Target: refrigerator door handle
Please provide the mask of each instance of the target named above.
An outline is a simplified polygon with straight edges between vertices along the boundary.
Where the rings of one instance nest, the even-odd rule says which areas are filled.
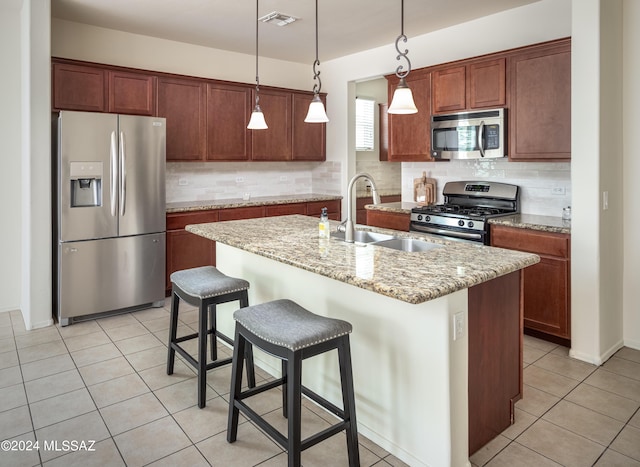
[[[121,131],[120,134],[120,216],[125,216],[126,194],[126,153],[124,132]]]
[[[117,146],[115,130],[111,132],[110,151],[111,179],[110,207],[111,215],[115,217],[117,213],[117,208],[116,204],[117,200],[117,192],[118,170],[118,166],[116,148]]]

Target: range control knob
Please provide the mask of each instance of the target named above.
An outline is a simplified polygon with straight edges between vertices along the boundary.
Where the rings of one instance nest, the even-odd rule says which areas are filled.
[[[473,228],[474,226],[474,225],[473,221],[469,221],[467,225],[468,225],[469,228]]]
[[[459,220],[458,223],[459,226],[462,227],[466,224],[465,223],[464,220]]]
[[[425,216],[425,220],[426,222],[430,222],[431,220],[430,216],[426,215],[428,216]]]
[[[417,217],[418,222],[419,221],[422,221],[423,219],[423,217],[420,213]]]

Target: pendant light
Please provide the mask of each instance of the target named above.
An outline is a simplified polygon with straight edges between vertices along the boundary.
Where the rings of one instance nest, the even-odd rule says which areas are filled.
[[[255,106],[250,118],[247,128],[253,130],[258,130],[267,129],[268,127],[265,120],[264,115],[261,110],[259,103],[259,85],[258,62],[258,27],[259,23],[258,8],[258,0],[256,0],[256,35],[255,33],[256,41],[256,55],[255,59],[256,63],[256,89]]]
[[[319,95],[321,87],[320,72],[316,67],[320,65],[320,62],[318,58],[318,0],[315,0],[315,17],[316,25],[315,23],[316,41],[316,57],[313,64],[314,80],[317,80],[313,87],[314,95],[311,102],[306,116],[304,122],[309,123],[324,123],[329,121],[325,111],[324,105]]]
[[[398,53],[397,60],[404,58],[407,62],[407,70],[402,72],[403,65],[398,65],[395,75],[399,78],[399,82],[394,93],[391,104],[388,109],[388,114],[411,114],[419,112],[414,102],[411,90],[406,83],[405,77],[411,72],[411,64],[407,56],[409,50],[405,49],[403,53],[399,47],[399,41],[407,42],[407,38],[404,32],[404,0],[401,0],[401,33],[395,41],[395,46]]]

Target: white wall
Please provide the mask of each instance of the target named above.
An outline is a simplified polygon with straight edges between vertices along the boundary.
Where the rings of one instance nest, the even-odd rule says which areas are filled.
[[[638,157],[637,129],[640,125],[640,116],[638,112],[640,105],[640,42],[640,3],[636,0],[623,0],[623,37],[623,116],[622,120],[623,138],[623,187],[622,191],[623,209],[624,255],[623,294],[623,327],[624,344],[640,350],[640,287],[640,243],[637,236],[640,231],[640,197],[637,193],[637,186],[640,175],[640,157]]]
[[[3,64],[2,81],[0,88],[0,101],[3,107],[0,117],[0,138],[3,148],[0,164],[0,171],[2,178],[0,185],[0,207],[3,221],[0,230],[0,300],[0,312],[19,309],[20,305],[20,283],[21,267],[20,262],[21,240],[21,189],[20,176],[21,146],[20,135],[21,131],[20,68],[20,48],[15,45],[20,45],[20,0],[11,0],[0,3],[0,56]]]

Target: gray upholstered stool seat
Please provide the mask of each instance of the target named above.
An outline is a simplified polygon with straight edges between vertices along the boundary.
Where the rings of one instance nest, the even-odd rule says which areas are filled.
[[[265,303],[241,309],[234,313],[234,319],[249,331],[267,342],[295,351],[348,334],[352,331],[352,325],[346,321],[319,316],[310,312],[293,301],[284,299]]]
[[[171,276],[172,288],[172,303],[170,321],[167,367],[167,374],[173,374],[176,351],[198,370],[198,404],[201,409],[205,406],[206,394],[206,371],[232,362],[231,358],[217,360],[217,337],[233,346],[233,340],[216,329],[216,305],[237,300],[240,304],[240,308],[248,306],[248,290],[250,285],[248,281],[227,276],[211,265],[173,272]],[[178,311],[180,299],[199,308],[198,332],[177,338]],[[247,361],[247,371],[248,383],[250,387],[255,387],[255,377],[251,347],[248,346],[244,355]],[[193,358],[179,343],[198,338],[198,359]],[[207,364],[207,335],[210,336],[211,363]]]
[[[236,325],[232,371],[227,439],[231,443],[236,441],[240,411],[288,451],[288,467],[300,467],[302,451],[342,431],[346,431],[349,467],[359,466],[359,458],[354,394],[349,339],[353,327],[346,321],[316,315],[290,300],[277,300],[240,309],[234,313]],[[343,409],[338,407],[302,385],[302,360],[337,348],[342,389]],[[282,360],[282,377],[243,392],[241,388],[244,350],[246,345],[257,347]],[[282,385],[284,416],[288,418],[288,428],[286,437],[244,402],[248,398]],[[340,422],[302,441],[301,436],[301,397],[302,393],[338,417]]]

